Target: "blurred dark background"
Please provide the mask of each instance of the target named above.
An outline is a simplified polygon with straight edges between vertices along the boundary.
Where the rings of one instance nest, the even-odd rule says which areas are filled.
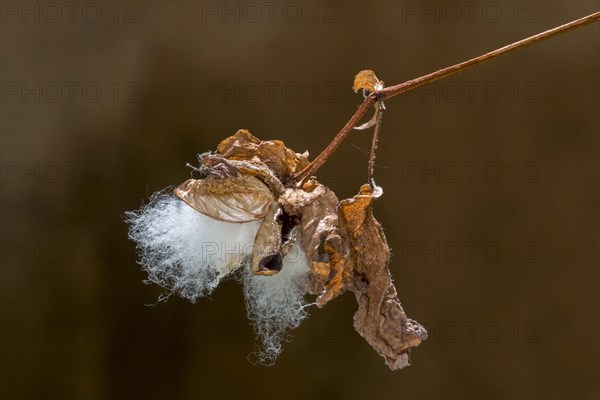
[[[348,293],[321,310],[313,309],[274,367],[252,366],[247,360],[255,339],[246,317],[240,285],[229,280],[196,306],[176,297],[151,308],[162,290],[145,284],[123,218],[124,211],[135,209],[153,192],[189,178],[187,163],[242,127],[262,139],[280,139],[297,151],[317,156],[353,113],[363,98],[351,92],[353,76],[368,67],[389,85],[403,82],[597,11],[597,1],[539,2],[415,2],[411,1],[265,2],[160,1],[140,2],[70,2],[3,1],[1,35],[2,268],[1,273],[1,397],[10,398],[597,398],[599,394],[598,194],[599,70],[598,23],[557,37],[388,101],[374,176],[386,193],[374,206],[393,252],[391,268],[405,311],[428,328],[431,337],[412,352],[413,366],[393,373],[351,326],[356,300]],[[371,130],[353,133],[318,174],[341,198],[352,196],[365,181]]]

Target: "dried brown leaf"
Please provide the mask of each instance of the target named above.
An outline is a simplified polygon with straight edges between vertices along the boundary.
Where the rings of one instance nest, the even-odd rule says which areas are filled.
[[[355,294],[360,307],[354,317],[354,328],[384,357],[388,366],[394,370],[409,365],[408,349],[420,344],[427,336],[425,329],[417,323],[407,318],[399,301],[388,267],[390,252],[382,228],[372,215],[371,201],[381,193],[372,193],[370,185],[363,185],[358,195],[351,199],[343,200],[339,205],[340,227],[349,237],[354,263],[354,281],[351,289]]]

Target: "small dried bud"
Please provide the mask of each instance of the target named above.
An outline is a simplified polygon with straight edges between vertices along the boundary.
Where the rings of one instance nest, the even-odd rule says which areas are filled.
[[[361,70],[355,77],[353,86],[353,90],[356,94],[360,90],[370,92],[381,89],[383,86],[383,82],[380,81],[372,70]]]

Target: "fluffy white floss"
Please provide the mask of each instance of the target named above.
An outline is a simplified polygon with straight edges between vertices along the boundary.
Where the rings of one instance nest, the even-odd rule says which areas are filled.
[[[299,245],[300,237],[296,238],[295,243],[283,260],[282,271],[272,276],[255,275],[250,272],[248,259],[251,254],[256,234],[262,222],[230,223],[210,218],[193,209],[173,194],[162,192],[152,195],[149,203],[139,210],[126,213],[126,218],[130,226],[129,237],[137,243],[141,266],[148,274],[148,282],[158,284],[170,293],[174,293],[193,302],[199,298],[210,294],[223,278],[245,265],[238,277],[243,285],[247,311],[256,333],[262,343],[252,355],[259,364],[273,364],[280,353],[288,331],[297,327],[307,317],[305,296],[306,292],[300,284],[310,270],[306,256]]]
[[[251,355],[258,363],[272,365],[282,351],[282,342],[288,340],[286,336],[289,330],[296,328],[308,315],[306,309],[305,291],[300,284],[310,270],[306,256],[299,245],[300,241],[299,236],[289,253],[284,257],[281,271],[275,275],[267,276],[252,274],[248,268],[244,268],[242,279],[248,315],[254,327],[255,332],[263,344]]]
[[[215,220],[196,211],[172,194],[161,192],[155,194],[150,198],[150,202],[139,210],[126,213],[127,222],[130,224],[129,237],[137,243],[141,266],[148,274],[148,281],[156,284],[193,302],[199,298],[210,294],[224,277],[237,269],[251,253],[255,237],[262,221],[232,223]]]

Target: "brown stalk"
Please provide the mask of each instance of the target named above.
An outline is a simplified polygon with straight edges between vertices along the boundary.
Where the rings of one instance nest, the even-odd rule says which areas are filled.
[[[512,51],[525,47],[549,38],[590,24],[600,20],[600,11],[587,16],[532,36],[471,59],[397,85],[391,86],[372,92],[363,102],[354,114],[332,141],[311,163],[302,170],[293,175],[289,181],[300,185],[303,180],[315,173],[339,146],[370,107],[377,101],[382,101],[424,85],[446,77],[469,68],[483,63]],[[372,148],[370,164],[374,157]],[[370,165],[369,174],[371,178],[372,171]]]
[[[373,190],[375,186],[375,183],[373,177],[374,168],[375,164],[375,159],[378,141],[379,134],[381,127],[383,116],[383,107],[380,105],[376,107],[376,122],[373,135],[368,168],[368,177],[367,175],[368,182]]]

